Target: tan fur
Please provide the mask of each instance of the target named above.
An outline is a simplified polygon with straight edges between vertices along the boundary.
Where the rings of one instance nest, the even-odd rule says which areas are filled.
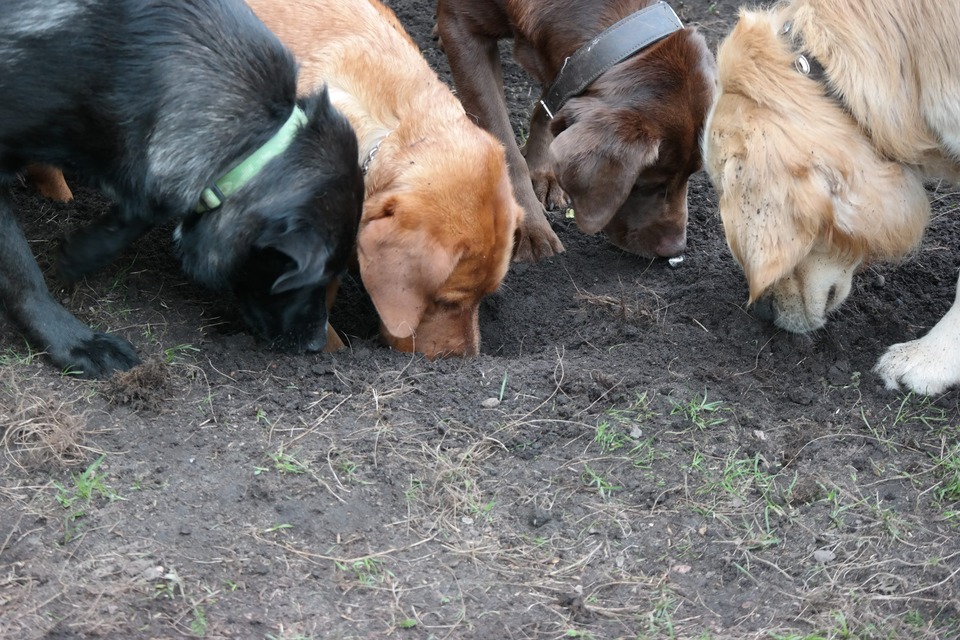
[[[512,196],[502,146],[468,119],[459,102],[428,65],[393,13],[377,0],[251,0],[251,7],[294,53],[300,62],[299,87],[305,93],[327,82],[333,102],[356,128],[362,164],[376,147],[366,178],[366,196],[358,240],[358,256],[362,280],[380,316],[382,337],[396,349],[421,352],[430,357],[445,355],[476,355],[479,351],[478,309],[482,297],[496,290],[507,270],[521,210]]]
[[[939,133],[928,123],[953,120],[955,129],[960,101],[960,70],[943,47],[956,41],[955,35],[937,45],[929,32],[920,31],[908,42],[889,37],[886,31],[872,31],[879,14],[902,17],[902,25],[921,29],[916,13],[924,10],[939,22],[960,26],[960,10],[955,4],[949,9],[932,0],[908,3],[891,0],[874,0],[864,3],[839,3],[828,0],[803,0],[765,12],[742,11],[740,21],[718,50],[719,94],[710,115],[705,141],[706,167],[719,193],[724,226],[731,249],[747,274],[752,301],[791,273],[817,245],[833,253],[837,262],[852,265],[871,258],[900,258],[918,243],[927,222],[929,207],[921,182],[922,176],[959,170],[948,149],[934,146]],[[832,87],[842,96],[850,112],[825,93],[823,85],[795,70],[794,61],[800,48],[809,52],[825,66]],[[921,100],[921,75],[941,79],[940,95],[952,104],[939,105],[929,98]],[[895,84],[888,72],[891,67],[905,73]],[[786,21],[793,20],[790,36],[778,33]],[[872,22],[863,23],[863,12],[872,16]]]
[[[764,11],[741,11],[739,23],[718,48],[718,94],[709,117],[704,142],[705,166],[720,196],[720,211],[729,247],[747,275],[751,303],[764,294],[772,300],[777,324],[795,332],[817,329],[846,296],[855,270],[867,260],[901,258],[919,243],[929,218],[929,205],[922,181],[926,177],[960,178],[960,62],[955,54],[960,30],[960,3],[935,0],[862,0],[856,3],[833,0],[795,0]],[[801,52],[811,55],[826,71],[822,82],[799,72],[794,64]]]

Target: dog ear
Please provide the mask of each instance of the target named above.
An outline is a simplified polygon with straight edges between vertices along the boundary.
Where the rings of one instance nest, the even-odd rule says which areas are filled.
[[[558,116],[559,122],[551,122],[551,131],[558,132],[550,148],[556,160],[555,171],[560,183],[574,205],[576,222],[583,233],[594,234],[605,228],[629,196],[641,170],[657,161],[659,153],[659,140],[651,138],[641,131],[634,131],[633,139],[623,139],[615,134],[616,115],[594,107],[591,112],[579,117],[574,109],[577,105],[572,100]],[[582,104],[578,111],[585,111]],[[591,104],[585,99],[583,105]]]
[[[322,242],[318,242],[315,235],[308,230],[300,230],[292,228],[282,228],[279,224],[270,226],[256,241],[253,246],[260,250],[274,250],[286,256],[293,262],[294,266],[275,280],[271,287],[271,294],[278,294],[323,282],[329,279],[327,265],[330,254],[329,247]]]
[[[773,186],[765,181],[774,179],[768,175],[756,175],[754,164],[735,157],[724,162],[714,183],[720,196],[719,208],[728,245],[733,255],[743,269],[749,286],[749,303],[757,300],[768,287],[789,273],[810,251],[816,241],[819,228],[830,216],[830,200],[821,189],[803,187],[797,188],[796,184]],[[802,202],[797,202],[796,193],[803,193]]]
[[[376,308],[382,323],[392,337],[406,338],[414,334],[434,294],[452,274],[460,255],[435,242],[424,227],[404,228],[400,219],[399,200],[396,196],[389,195],[369,200],[365,205],[365,215],[358,234],[358,257],[362,281]]]

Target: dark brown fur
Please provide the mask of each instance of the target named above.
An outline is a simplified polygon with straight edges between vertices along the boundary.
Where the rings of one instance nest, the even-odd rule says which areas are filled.
[[[588,234],[605,230],[614,245],[646,257],[679,255],[686,248],[687,184],[690,175],[701,168],[700,135],[714,93],[716,66],[703,38],[694,29],[685,28],[609,69],[580,95],[569,100],[552,121],[538,104],[533,111],[529,135],[523,151],[518,147],[507,115],[497,40],[512,38],[516,60],[543,86],[551,85],[568,56],[612,23],[653,3],[649,0],[438,0],[438,28],[460,98],[467,112],[505,144],[515,196],[525,211],[515,259],[536,260],[564,250],[544,215],[544,208],[573,207],[579,228]]]

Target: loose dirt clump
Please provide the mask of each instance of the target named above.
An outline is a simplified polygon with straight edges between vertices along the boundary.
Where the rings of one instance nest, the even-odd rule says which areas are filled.
[[[928,185],[935,215],[922,247],[900,265],[871,265],[856,277],[850,299],[824,329],[805,337],[785,333],[750,316],[744,277],[725,244],[713,189],[702,173],[691,181],[689,247],[679,267],[626,254],[557,213],[548,215],[567,252],[538,264],[513,264],[501,288],[481,305],[482,354],[475,358],[432,361],[392,351],[378,342],[376,312],[357,278],[346,278],[331,323],[347,335],[349,347],[340,353],[293,356],[268,351],[244,332],[232,301],[190,285],[180,272],[167,227],[150,233],[112,266],[63,295],[50,268],[61,233],[100,214],[110,203],[69,176],[77,201],[53,205],[26,188],[15,189],[17,210],[56,294],[84,321],[131,340],[148,366],[104,383],[63,376],[31,352],[9,325],[0,325],[0,431],[40,443],[10,426],[60,407],[79,421],[72,469],[49,464],[8,465],[0,479],[0,638],[44,638],[462,639],[466,640],[687,638],[700,640],[943,639],[960,637],[960,389],[927,399],[887,391],[870,369],[888,345],[922,335],[943,316],[953,299],[960,256],[960,190],[945,184]],[[440,77],[448,79],[445,58],[430,37],[435,3],[425,0],[389,1]],[[738,2],[722,0],[673,4],[685,22],[699,25],[714,46],[736,21]],[[517,136],[521,136],[539,88],[505,56],[504,83]],[[16,408],[46,398],[26,415]]]
[[[166,362],[156,359],[151,359],[130,370],[116,373],[106,380],[100,392],[108,402],[118,405],[128,405],[134,411],[160,412],[172,394],[169,366]]]

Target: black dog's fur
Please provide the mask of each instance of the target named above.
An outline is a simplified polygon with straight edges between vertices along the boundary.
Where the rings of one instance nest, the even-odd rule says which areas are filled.
[[[0,229],[0,301],[16,325],[58,365],[94,378],[137,364],[135,349],[121,338],[92,331],[52,298],[12,211],[8,185],[27,162],[48,163],[90,178],[118,203],[109,213],[67,239],[60,258],[60,275],[74,280],[107,264],[138,237],[164,220],[183,219],[176,235],[184,269],[194,280],[217,289],[233,289],[243,316],[255,334],[280,348],[294,351],[323,349],[326,338],[325,287],[345,269],[354,243],[363,197],[356,138],[348,122],[332,107],[325,91],[300,101],[309,119],[286,151],[272,161],[214,212],[194,213],[201,191],[273,136],[288,119],[296,102],[296,66],[290,53],[240,0],[0,0]]]

